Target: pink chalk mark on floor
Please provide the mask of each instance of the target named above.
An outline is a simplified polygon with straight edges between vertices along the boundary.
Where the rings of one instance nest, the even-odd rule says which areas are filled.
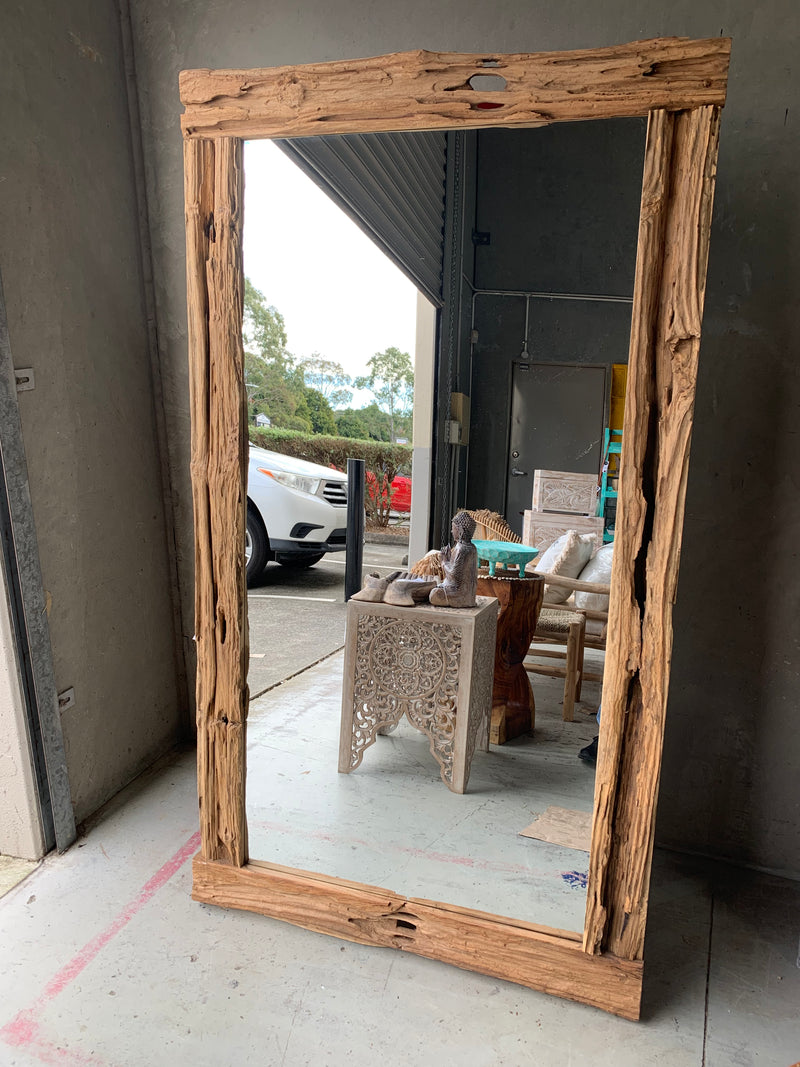
[[[42,1012],[54,998],[61,994],[194,854],[200,846],[200,833],[195,833],[178,852],[166,862],[104,930],[86,944],[48,983],[30,1008],[22,1010],[8,1023],[0,1029],[0,1039],[12,1046],[24,1049],[38,1058],[41,1063],[58,1067],[84,1067],[89,1064],[103,1067],[103,1061],[95,1055],[60,1046],[44,1038],[39,1018]]]
[[[422,848],[381,842],[379,846],[374,842],[347,835],[338,834],[325,830],[306,829],[274,821],[256,820],[249,820],[249,826],[253,829],[257,828],[283,834],[290,834],[294,837],[300,836],[337,845],[352,846],[373,850],[377,848],[413,858],[466,867],[472,869],[514,875],[531,875],[531,869],[529,865],[481,859],[456,853],[448,853]],[[558,877],[561,871],[551,872]]]

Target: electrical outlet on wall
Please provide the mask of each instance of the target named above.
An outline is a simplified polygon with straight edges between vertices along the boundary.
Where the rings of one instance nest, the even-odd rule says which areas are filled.
[[[449,420],[446,425],[447,429],[447,439],[449,444],[461,444],[461,426],[459,422],[455,420]]]

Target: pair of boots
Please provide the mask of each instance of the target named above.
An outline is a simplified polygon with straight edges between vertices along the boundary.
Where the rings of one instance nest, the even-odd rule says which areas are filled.
[[[361,591],[353,595],[351,599],[375,603],[381,602],[397,606],[413,606],[428,599],[430,593],[438,584],[437,579],[416,577],[407,571],[396,571],[382,579],[376,571],[367,575],[364,580],[364,586]]]

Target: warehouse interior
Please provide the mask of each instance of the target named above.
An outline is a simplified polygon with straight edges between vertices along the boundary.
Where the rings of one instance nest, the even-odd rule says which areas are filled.
[[[740,0],[674,6],[574,3],[560,9],[512,0],[495,9],[380,5],[369,19],[347,0],[303,7],[209,0],[199,8],[137,0],[98,4],[69,0],[55,9],[38,1],[6,12],[2,43],[1,327],[4,500],[14,534],[0,626],[0,854],[43,864],[0,904],[12,994],[0,1026],[6,1063],[157,1062],[161,1047],[177,1062],[246,1062],[305,1063],[325,1041],[329,1063],[383,1054],[387,1062],[421,1062],[460,1049],[467,1063],[596,1062],[752,1063],[795,1063],[800,832],[796,547],[797,511],[798,192],[797,79],[792,77],[800,16],[789,0],[773,0],[755,10]],[[429,961],[347,945],[266,920],[191,903],[187,861],[197,846],[191,757],[194,611],[179,71],[186,68],[272,66],[424,48],[510,52],[587,47],[657,36],[713,37],[734,38],[728,100],[724,109],[660,794],[644,1017],[639,1026]],[[548,256],[548,234],[530,234],[531,251],[513,281],[497,255],[515,203],[488,205],[473,229],[493,234],[491,245],[465,244],[453,275],[465,281],[450,320],[475,342],[462,346],[453,384],[484,398],[507,393],[509,369],[523,345],[558,362],[624,363],[628,303],[559,303],[497,293],[551,291],[628,298],[632,278],[643,123],[632,119],[604,135],[612,166],[598,168],[600,129],[545,129],[528,171],[550,152],[568,167],[556,185],[609,207],[600,256],[572,265],[562,284],[537,272]],[[499,506],[487,493],[497,485],[502,440],[456,469],[435,456],[437,487],[473,506]],[[499,166],[520,133],[473,137],[478,184],[489,159]],[[25,718],[28,702],[65,699],[38,739]],[[546,187],[533,180],[516,194],[533,198],[556,227]],[[506,432],[473,401],[473,433]],[[111,996],[118,1015],[111,1034],[100,1021]],[[345,958],[352,988],[336,989]],[[171,961],[149,990],[143,977]]]

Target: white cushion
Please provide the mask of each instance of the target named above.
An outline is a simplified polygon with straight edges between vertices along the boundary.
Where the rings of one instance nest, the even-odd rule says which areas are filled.
[[[579,534],[573,530],[569,530],[548,547],[540,558],[535,561],[533,566],[538,573],[553,574],[576,579],[590,559],[596,543],[596,534]],[[544,601],[551,604],[562,603],[570,597],[570,589],[545,585]]]
[[[578,577],[582,581],[605,584],[610,584],[612,567],[614,542],[603,546],[586,565]],[[576,607],[596,611],[608,611],[609,605],[609,596],[603,594],[575,591],[574,598]]]

